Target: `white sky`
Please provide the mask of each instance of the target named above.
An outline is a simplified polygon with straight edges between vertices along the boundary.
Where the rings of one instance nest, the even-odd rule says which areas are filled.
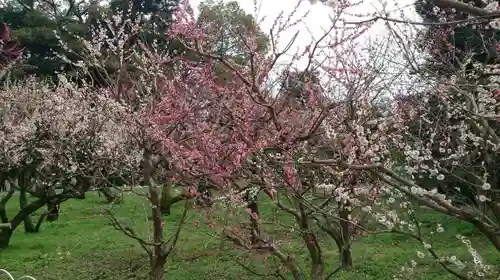
[[[285,18],[292,12],[299,1],[300,3],[293,19],[298,19],[308,12],[309,13],[300,24],[282,33],[279,42],[282,47],[286,46],[295,33],[299,31],[298,37],[294,45],[295,49],[303,49],[317,38],[323,35],[325,28],[328,28],[331,24],[330,16],[333,12],[331,8],[319,3],[312,6],[308,0],[237,0],[241,7],[250,14],[254,15],[260,23],[261,28],[264,32],[268,33],[278,15],[283,12]],[[368,14],[377,14],[384,10],[393,18],[401,18],[401,11],[404,11],[405,17],[419,22],[418,15],[414,14],[413,7],[414,0],[356,0],[351,2],[361,3],[348,10],[348,13],[358,15],[348,20],[356,21],[371,18]],[[378,22],[365,36],[369,37],[379,38],[384,35],[385,28],[382,22]],[[197,6],[204,0],[189,0],[196,14],[197,12]],[[254,3],[257,3],[257,15],[255,12]],[[368,15],[361,18],[360,15]],[[224,0],[225,3],[231,0]]]
[[[277,16],[283,11],[284,18],[288,17],[300,1],[299,7],[292,18],[292,21],[299,19],[306,13],[309,13],[299,24],[285,31],[281,35],[278,46],[285,47],[296,32],[300,32],[293,47],[290,51],[293,55],[298,49],[301,52],[318,38],[323,35],[325,30],[331,26],[330,16],[333,12],[332,8],[328,7],[321,3],[311,5],[308,0],[237,0],[241,7],[250,14],[254,15],[260,23],[261,30],[268,34]],[[365,19],[372,18],[374,14],[380,14],[385,10],[385,16],[392,18],[403,18],[414,21],[420,21],[420,19],[413,9],[414,0],[357,0],[359,4],[354,6],[347,11],[350,15],[345,20],[354,21],[360,21]],[[383,60],[390,62],[383,62],[382,72],[391,74],[409,70],[403,66],[397,62],[402,58],[402,52],[393,47],[390,54],[387,54]],[[383,40],[387,35],[387,31],[382,20],[371,27],[359,40],[363,42],[374,39]],[[396,84],[389,84],[390,92],[398,92],[402,90],[400,87],[404,87],[413,82],[403,82],[401,76]],[[197,12],[197,6],[204,0],[189,0],[196,16]],[[299,68],[305,66],[306,58],[294,64]],[[283,57],[280,63],[288,63],[287,57]],[[255,13],[254,2],[256,2],[258,7],[257,14]],[[381,74],[381,79],[389,79]],[[232,0],[224,0],[224,2],[228,2]]]

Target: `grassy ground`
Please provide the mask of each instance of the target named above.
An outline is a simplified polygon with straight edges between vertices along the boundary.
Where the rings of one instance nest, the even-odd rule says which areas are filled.
[[[110,222],[102,212],[105,208],[104,199],[91,194],[88,199],[69,201],[62,205],[61,219],[53,223],[45,223],[40,233],[34,234],[25,234],[21,226],[14,234],[10,248],[0,252],[0,267],[9,271],[16,277],[29,274],[39,280],[49,280],[62,279],[66,280],[115,279],[147,279],[147,259],[138,244],[110,226]],[[248,272],[235,263],[238,253],[231,251],[220,252],[220,242],[209,234],[208,230],[192,225],[192,221],[198,217],[190,215],[190,221],[184,231],[176,252],[169,258],[167,279],[264,279]],[[376,280],[393,279],[393,273],[412,259],[416,259],[416,249],[424,251],[418,243],[405,237],[389,235],[361,237],[354,242],[353,253],[355,268],[352,272],[341,272],[333,279],[372,279]],[[467,251],[455,237],[457,233],[468,235],[479,248],[490,248],[481,251],[490,264],[500,264],[500,255],[468,226],[455,221],[450,218],[425,213],[420,216],[424,226],[435,227],[436,222],[443,224],[446,231],[436,238],[434,246],[440,254],[447,256],[455,255],[467,257]],[[116,212],[119,217],[129,217],[124,221],[146,235],[148,228],[146,221],[148,212],[143,201],[129,196]],[[447,274],[431,259],[420,259],[419,264],[419,272],[412,279],[454,279]],[[294,240],[294,233],[289,233],[288,243],[289,251],[297,255],[297,259],[307,261],[305,249]],[[335,267],[337,255],[335,246],[326,239],[325,248],[331,268]],[[180,215],[180,209],[173,209],[173,215],[167,218],[168,231],[172,230]],[[15,200],[8,207],[15,211]],[[0,280],[8,278],[0,275]]]

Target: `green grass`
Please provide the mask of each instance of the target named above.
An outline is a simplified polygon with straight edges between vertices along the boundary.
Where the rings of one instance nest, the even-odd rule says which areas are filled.
[[[17,278],[24,275],[30,275],[39,280],[49,280],[62,279],[67,280],[116,279],[147,279],[148,263],[147,258],[138,244],[111,226],[103,211],[108,206],[104,204],[104,199],[92,194],[85,200],[74,200],[63,203],[59,220],[52,223],[44,223],[39,234],[26,234],[20,226],[12,238],[10,249],[0,251],[0,267],[9,271]],[[211,231],[203,226],[195,227],[191,221],[199,218],[194,214],[190,214],[189,221],[182,234],[176,251],[169,257],[168,264],[167,279],[263,279],[241,268],[235,261],[239,253],[231,250],[220,250],[221,246],[220,241],[211,235]],[[382,235],[357,238],[353,246],[354,270],[350,272],[340,272],[335,279],[393,279],[394,272],[399,270],[401,266],[413,259],[417,260],[416,250],[424,251],[421,245],[404,236]],[[438,216],[432,213],[421,213],[421,217],[424,227],[434,228],[437,222],[443,224],[446,231],[436,237],[434,246],[440,254],[449,256],[454,255],[470,259],[465,248],[454,236],[458,233],[468,235],[490,264],[500,264],[500,255],[468,225],[460,223],[448,217]],[[149,227],[146,220],[149,213],[145,202],[133,196],[126,195],[125,203],[117,207],[116,215],[143,235],[147,234]],[[271,234],[283,242],[283,247],[288,248],[288,252],[295,254],[302,263],[307,263],[307,252],[299,241],[297,234],[281,230],[275,225]],[[412,278],[417,280],[440,279],[453,279],[438,266],[435,261],[428,259],[419,259],[419,272]],[[335,268],[337,256],[336,248],[330,240],[325,239],[323,248],[330,268]],[[167,233],[172,232],[180,215],[182,205],[180,202],[170,217],[166,217]],[[15,196],[8,207],[11,216],[16,209]],[[255,262],[263,273],[266,267],[262,264]],[[290,223],[290,218],[281,216],[280,220]],[[265,205],[261,211],[271,212]],[[0,275],[0,280],[8,278]],[[308,267],[303,265],[304,271]]]

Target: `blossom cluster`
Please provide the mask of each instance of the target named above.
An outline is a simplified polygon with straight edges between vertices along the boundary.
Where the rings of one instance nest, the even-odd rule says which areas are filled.
[[[81,187],[96,178],[100,178],[103,173],[110,174],[118,172],[127,165],[134,166],[139,164],[137,155],[129,147],[128,142],[130,138],[123,126],[114,121],[124,112],[119,105],[111,103],[105,93],[99,92],[98,94],[89,88],[77,86],[61,76],[58,87],[52,87],[33,78],[1,89],[0,96],[2,122],[0,126],[0,137],[2,172],[23,168],[35,167],[37,171],[32,179],[42,185],[59,186],[63,188],[72,188]]]

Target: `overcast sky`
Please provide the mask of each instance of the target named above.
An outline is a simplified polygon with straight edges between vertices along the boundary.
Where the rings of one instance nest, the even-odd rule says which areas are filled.
[[[308,16],[297,26],[288,30],[282,34],[279,42],[284,47],[297,31],[300,31],[294,47],[302,49],[313,41],[313,38],[317,38],[323,34],[323,31],[331,25],[330,16],[333,11],[328,7],[320,3],[313,5],[307,0],[237,0],[241,7],[249,13],[257,17],[258,21],[263,20],[260,25],[262,30],[268,33],[276,17],[282,12],[287,16],[292,12],[300,1],[300,5],[295,14],[294,18],[298,19],[308,12]],[[403,11],[406,17],[414,20],[418,20],[418,16],[413,12],[413,4],[414,0],[359,0],[351,2],[363,2],[347,11],[352,14],[360,15],[373,14],[384,10],[390,13],[390,17],[395,18],[401,18],[401,11]],[[379,37],[384,36],[385,29],[381,21],[374,26],[370,30],[365,36]],[[196,7],[204,0],[189,0],[196,13]],[[360,17],[358,16],[349,17],[354,21],[370,18],[371,16]],[[258,7],[257,15],[255,15],[254,1]],[[225,0],[226,3],[231,0]]]
[[[300,24],[282,33],[279,42],[283,49],[298,30],[299,34],[294,46],[290,53],[294,53],[298,48],[301,52],[316,39],[323,35],[325,29],[331,26],[330,14],[334,13],[332,9],[320,3],[313,5],[307,0],[236,0],[247,13],[254,15],[260,22],[260,26],[262,30],[268,33],[271,28],[276,17],[283,11],[285,18],[292,12],[299,1],[300,4],[293,19],[300,19],[304,14],[308,13],[307,17],[302,20]],[[414,11],[413,6],[414,0],[357,0],[358,2],[363,1],[363,3],[354,6],[346,12],[354,16],[347,16],[346,20],[353,21],[359,21],[373,17],[373,14],[381,14],[384,10],[386,16],[401,19],[403,15],[407,20],[420,21],[419,17]],[[382,71],[388,75],[394,75],[391,73],[402,73],[408,70],[406,66],[393,61],[398,61],[402,54],[396,45],[392,50],[392,54],[385,54],[384,61],[390,60],[390,63],[384,62]],[[358,40],[366,42],[369,38],[382,39],[388,34],[383,22],[378,22]],[[395,88],[389,92],[400,91],[400,86],[408,83],[403,82],[402,75],[398,80],[398,84],[388,85]],[[196,15],[197,12],[196,7],[204,0],[190,0],[191,5]],[[294,64],[299,68],[303,68],[306,63],[305,59]],[[281,63],[285,64],[290,60],[283,56]],[[254,2],[257,2],[258,9],[255,15]],[[379,79],[387,79],[382,72]],[[231,0],[225,0],[226,3]]]

